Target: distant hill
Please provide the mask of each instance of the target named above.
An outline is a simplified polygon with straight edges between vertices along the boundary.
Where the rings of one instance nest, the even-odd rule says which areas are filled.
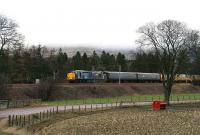
[[[93,52],[93,51],[97,51],[95,52],[100,56],[102,52],[103,51],[111,53],[109,54],[114,54],[116,56],[119,52],[125,55],[127,57],[125,58],[130,60],[134,58],[133,55],[135,51],[134,52],[134,48],[133,50],[127,49],[103,49],[99,48],[85,47],[61,47],[63,52],[66,52],[69,57],[71,57],[75,55],[78,50],[81,54],[82,56],[85,51],[89,57],[90,56],[91,56]],[[54,48],[57,50],[60,48]]]

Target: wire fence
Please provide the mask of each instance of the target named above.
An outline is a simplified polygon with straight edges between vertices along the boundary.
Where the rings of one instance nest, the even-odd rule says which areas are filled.
[[[0,111],[1,109],[16,108],[28,106],[34,104],[40,104],[41,103],[41,99],[27,99],[25,100],[0,100]]]
[[[69,106],[65,105],[66,106],[60,106],[52,107],[52,108],[38,113],[27,115],[9,115],[8,120],[8,122],[9,126],[14,127],[12,126],[22,127],[29,126],[34,124],[39,123],[43,121],[48,120],[55,116],[56,115],[64,114],[69,113],[82,113],[96,111],[102,111],[110,109],[117,108],[124,106],[126,106],[121,103],[117,103],[118,102],[114,103],[100,104],[96,104],[86,105],[88,104],[82,105],[73,105]]]
[[[164,97],[158,96],[146,96],[140,97],[142,96],[134,97],[136,96],[132,96],[128,98],[116,98],[118,99],[109,98],[92,101],[90,100],[88,101],[84,99],[83,102],[77,102],[77,104],[66,104],[62,106],[52,106],[51,108],[41,112],[33,114],[27,115],[9,115],[8,119],[8,123],[12,128],[12,126],[23,127],[32,125],[43,121],[48,120],[57,115],[69,113],[79,113],[95,111],[106,110],[116,108],[121,108],[125,107],[136,106],[151,105],[153,101],[162,101]],[[192,95],[186,95],[188,96],[183,95],[179,96],[173,96],[170,98],[170,102],[174,104],[181,103],[186,103],[184,104],[191,103],[200,104],[200,96]]]
[[[120,101],[131,102],[151,102],[156,100],[160,101],[164,101],[164,96],[160,95],[132,95],[134,96],[130,96],[112,97],[100,97],[94,98],[76,99],[70,99],[64,100],[50,101],[44,102],[45,104],[52,105],[71,105],[88,104],[94,104],[109,103],[122,102]],[[173,95],[170,97],[170,101],[181,101],[196,100],[200,100],[200,94],[182,94],[178,95]]]

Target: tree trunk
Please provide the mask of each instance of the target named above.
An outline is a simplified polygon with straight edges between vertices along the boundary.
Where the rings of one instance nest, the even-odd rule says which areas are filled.
[[[167,104],[169,107],[170,103],[170,98],[172,86],[171,84],[166,84],[166,86],[164,86],[164,100]]]

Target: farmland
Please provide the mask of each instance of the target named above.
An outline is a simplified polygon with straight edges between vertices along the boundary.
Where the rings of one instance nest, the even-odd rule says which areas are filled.
[[[164,134],[168,135],[175,134],[199,134],[200,132],[199,123],[200,125],[200,109],[197,108],[197,106],[188,105],[184,106],[172,106],[165,111],[153,111],[148,107],[138,107],[123,109],[117,109],[94,114],[76,117],[57,122],[41,130],[40,134],[45,134],[50,135],[57,134],[61,135],[70,134],[99,134],[139,134]]]

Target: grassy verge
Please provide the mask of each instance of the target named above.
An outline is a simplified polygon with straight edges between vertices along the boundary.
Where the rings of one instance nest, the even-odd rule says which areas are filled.
[[[0,130],[0,135],[12,135],[14,134],[6,133]]]
[[[106,103],[112,103],[124,101],[142,102],[149,101],[162,100],[160,101],[164,100],[164,96],[162,95],[132,95],[134,96],[129,96],[111,97],[94,98],[78,99],[74,99],[50,101],[46,101],[42,102],[43,104],[52,105],[69,105],[74,104],[72,105],[85,104],[89,104]],[[186,94],[175,94],[171,95],[171,101],[184,100],[200,100],[200,93],[188,93]]]

